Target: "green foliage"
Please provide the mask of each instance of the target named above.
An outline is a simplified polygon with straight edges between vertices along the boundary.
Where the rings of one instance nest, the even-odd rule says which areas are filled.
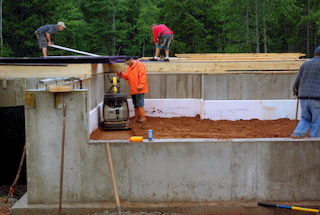
[[[10,1],[3,1],[3,36],[4,44],[8,45],[12,51],[14,56],[34,56],[38,52],[36,40],[34,32],[37,28],[44,24],[46,20],[53,16],[54,9],[56,5],[55,1],[41,0],[34,0],[30,1],[22,0],[14,0]]]
[[[62,20],[68,27],[58,34],[54,42],[55,44],[97,54],[112,55],[153,56],[155,48],[152,40],[151,23],[165,24],[174,31],[174,42],[171,48],[171,57],[176,53],[253,52],[300,52],[312,54],[315,47],[319,45],[320,23],[320,5],[318,0],[309,0],[305,1],[295,0],[179,0],[73,0],[66,1],[61,0],[12,0],[3,2],[3,38],[4,44],[1,52],[3,56],[42,56],[37,46],[34,31],[39,27],[46,24],[54,24]],[[50,55],[74,55],[74,53],[50,49]]]

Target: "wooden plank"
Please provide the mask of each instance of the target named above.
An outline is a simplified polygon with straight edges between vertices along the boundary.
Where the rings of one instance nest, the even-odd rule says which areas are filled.
[[[28,107],[35,107],[36,105],[35,96],[33,92],[25,91],[24,94],[24,105]]]
[[[289,73],[296,73],[301,65],[305,60],[301,60],[297,61],[236,61],[214,62],[196,62],[198,61],[188,62],[142,62],[146,65],[147,73],[269,73],[267,72],[273,73],[282,72]],[[113,64],[111,68],[114,70],[124,71],[123,64]]]
[[[18,66],[0,65],[0,78],[33,78],[64,77],[80,77],[78,78],[87,77],[91,77],[92,73],[92,71],[91,64],[70,64],[66,66]]]
[[[299,59],[299,58],[294,56],[292,57],[289,56],[284,58],[276,57],[236,57],[224,56],[222,57],[202,58],[180,58],[174,57],[170,58],[170,62],[186,62],[191,61],[195,62],[202,61],[212,61],[216,62],[225,61],[282,61],[303,60],[304,62],[304,59]],[[149,62],[147,58],[141,58],[140,60],[146,61]],[[160,60],[159,61],[155,63],[161,63],[164,61]]]
[[[252,61],[254,62],[203,62],[181,63],[177,63],[172,62],[168,63],[145,63],[148,72],[155,72],[160,73],[167,72],[165,73],[176,72],[180,72],[185,73],[183,72],[202,73],[223,73],[256,72],[258,73],[272,71],[272,72],[281,71],[297,71],[301,65],[305,61],[289,61],[281,62],[277,61],[269,62],[258,62]]]
[[[71,92],[72,90],[73,89],[69,86],[66,85],[62,86],[49,86],[48,89],[50,92]]]
[[[175,54],[176,57],[183,58],[210,58],[229,57],[278,57],[282,58],[293,57],[297,57],[306,56],[306,54],[298,53],[193,53],[191,54]]]

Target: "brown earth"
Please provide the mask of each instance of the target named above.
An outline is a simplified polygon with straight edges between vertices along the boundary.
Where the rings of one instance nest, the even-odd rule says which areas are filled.
[[[137,123],[131,117],[129,127],[133,129],[125,131],[102,131],[100,127],[91,134],[90,138],[94,140],[126,140],[130,138],[130,136],[143,136],[144,139],[147,139],[147,130],[154,130],[154,139],[169,139],[192,138],[205,138],[220,139],[243,138],[289,138],[298,122],[295,120],[284,119],[270,120],[259,120],[255,119],[249,120],[239,120],[235,121],[221,120],[216,121],[207,119],[202,119],[198,116],[194,117],[177,117],[169,118],[147,117],[147,122],[143,123]]]

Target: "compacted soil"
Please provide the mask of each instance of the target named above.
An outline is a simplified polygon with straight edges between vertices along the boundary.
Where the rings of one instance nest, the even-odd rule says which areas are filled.
[[[121,131],[102,131],[100,127],[91,134],[90,138],[94,140],[126,140],[133,136],[143,136],[144,139],[147,139],[147,130],[154,130],[154,139],[170,139],[193,138],[231,139],[232,138],[289,138],[293,132],[297,122],[296,120],[283,119],[271,120],[259,120],[255,119],[249,120],[239,120],[235,121],[221,120],[215,121],[207,119],[202,119],[198,116],[194,117],[177,117],[169,118],[147,117],[147,122],[143,123],[136,123],[133,118],[130,118],[130,126],[131,130]]]

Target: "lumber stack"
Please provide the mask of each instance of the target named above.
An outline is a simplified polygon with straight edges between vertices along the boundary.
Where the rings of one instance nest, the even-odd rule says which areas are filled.
[[[299,60],[300,58],[305,56],[305,54],[299,53],[198,53],[194,54],[175,54],[175,55],[178,59],[179,60],[197,60],[216,61],[278,61],[295,60]]]
[[[176,57],[170,57],[170,62],[164,62],[161,58],[157,61],[148,61],[149,57],[139,58],[146,66],[149,73],[214,73],[218,74],[229,73],[296,73],[301,65],[306,59],[300,59],[305,56],[305,54],[299,53],[198,53],[194,54],[175,54]],[[126,65],[114,64],[110,66],[111,70],[125,70]]]
[[[171,57],[169,61],[272,61],[301,60],[301,58],[306,56],[306,54],[300,53],[187,53],[185,54],[175,54],[175,57]],[[151,57],[142,57],[144,58],[139,58],[142,60],[147,60]]]

